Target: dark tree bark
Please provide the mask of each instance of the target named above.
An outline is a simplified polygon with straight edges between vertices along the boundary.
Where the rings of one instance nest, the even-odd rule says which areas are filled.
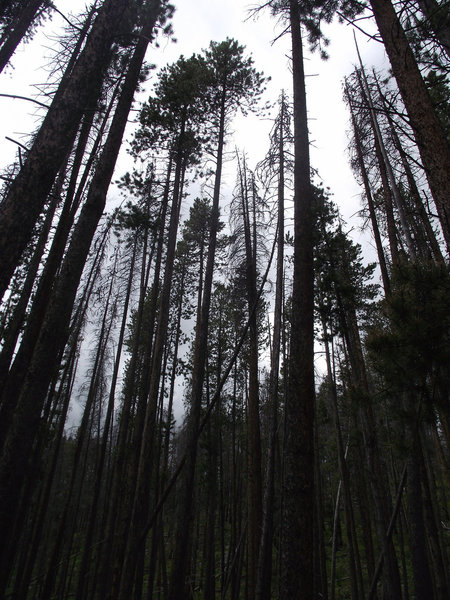
[[[55,479],[58,462],[61,458],[60,453],[73,385],[77,367],[81,333],[84,325],[86,312],[99,272],[100,261],[95,260],[93,264],[78,308],[74,316],[70,339],[70,351],[66,359],[66,364],[63,375],[59,384],[59,389],[56,395],[57,399],[55,403],[61,412],[58,418],[57,431],[52,449],[51,460],[34,522],[29,547],[24,557],[24,562],[19,566],[16,580],[15,593],[19,599],[25,596],[30,585],[33,568],[38,561],[38,550],[42,542],[41,537],[44,530],[45,520],[50,510],[49,504],[50,494]],[[50,544],[47,542],[46,553],[50,551]]]
[[[278,129],[278,163],[276,167],[278,174],[277,203],[278,216],[277,223],[277,257],[273,331],[269,389],[270,399],[270,432],[263,503],[263,514],[260,549],[259,553],[256,592],[255,600],[270,600],[271,594],[272,570],[272,549],[274,533],[275,481],[275,457],[277,441],[279,398],[279,373],[281,358],[281,345],[284,275],[284,219],[285,167],[286,123],[285,125],[286,102],[284,92],[281,99]]]
[[[386,176],[387,182],[384,186],[386,190],[390,190],[390,193],[398,214],[404,241],[411,257],[414,258],[416,254],[415,247],[412,240],[408,222],[406,218],[403,202],[395,178],[388,154],[386,150],[385,145],[378,122],[366,76],[362,62],[358,52],[361,70],[358,74],[358,79],[360,83],[362,96],[363,96],[368,108],[377,150],[379,156],[380,172]]]
[[[43,10],[52,4],[47,0],[28,0],[23,3],[24,5],[21,9],[16,19],[4,34],[0,40],[0,74],[11,58],[19,44],[29,29],[37,15]]]
[[[114,279],[114,274],[111,279],[103,314],[100,330],[98,334],[98,340],[95,358],[92,370],[92,375],[80,425],[78,429],[71,476],[65,494],[65,503],[61,518],[58,524],[58,532],[55,537],[55,541],[41,597],[43,600],[47,600],[51,598],[57,575],[59,558],[62,553],[65,540],[66,533],[66,524],[68,520],[73,499],[75,487],[83,457],[83,451],[86,445],[93,419],[93,414],[97,398],[100,375],[106,351],[106,347],[112,326],[109,309],[112,298]],[[79,586],[84,583],[83,571],[79,575]]]
[[[21,290],[20,298],[15,307],[10,319],[6,330],[2,338],[3,345],[0,354],[0,391],[2,390],[5,379],[12,360],[17,342],[26,317],[26,310],[29,303],[35,281],[51,228],[52,222],[59,199],[59,194],[60,190],[56,189],[51,196],[44,220],[31,258],[27,267],[27,274]],[[2,423],[2,429],[9,421],[10,415],[4,415],[2,409],[0,419]],[[61,186],[62,182],[63,177],[61,177]]]
[[[327,329],[324,321],[322,325],[324,333],[328,380],[328,384],[330,388],[330,400],[333,416],[337,447],[338,457],[338,464],[344,495],[344,516],[348,547],[348,555],[351,590],[351,597],[355,600],[364,596],[364,592],[360,575],[359,552],[356,538],[354,516],[350,485],[350,475],[347,463],[342,436],[340,421],[337,402],[337,391],[332,371]],[[334,600],[334,588],[331,595]]]
[[[93,552],[92,544],[94,536],[95,526],[99,519],[98,511],[103,476],[107,453],[107,446],[111,428],[114,408],[116,387],[119,371],[126,326],[130,298],[134,272],[134,268],[137,250],[137,236],[133,244],[129,267],[129,274],[124,303],[122,321],[117,345],[116,354],[109,392],[107,409],[104,422],[97,463],[96,474],[94,486],[92,503],[90,508],[88,525],[80,566],[76,598],[82,599],[87,597],[87,591],[89,583],[89,579],[87,575],[88,568]],[[112,290],[113,277],[111,277],[111,288]]]
[[[387,296],[390,292],[390,281],[382,242],[377,220],[370,183],[364,161],[359,132],[347,87],[345,92],[350,110],[352,123],[354,134],[354,142],[356,150],[359,169],[363,182],[365,194],[368,206],[373,236],[374,236],[383,284],[384,290]]]
[[[256,585],[259,549],[261,538],[262,510],[261,451],[261,444],[259,406],[258,355],[258,340],[257,313],[254,309],[257,294],[256,289],[256,243],[255,193],[253,175],[248,178],[249,173],[244,160],[243,166],[239,167],[240,189],[240,208],[244,234],[245,252],[245,282],[248,312],[250,316],[249,340],[248,375],[247,417],[247,599],[253,600],[256,590]]]
[[[114,39],[110,32],[119,29],[129,1],[104,0],[84,47],[65,84],[61,93],[57,93],[29,152],[25,163],[10,187],[0,207],[0,297],[4,294],[14,270],[29,240],[35,223],[50,191],[56,176],[73,144],[80,121],[87,107],[96,107],[101,82],[106,68],[110,61]]]
[[[0,535],[4,541],[8,540],[26,471],[26,466],[33,441],[39,428],[41,410],[44,404],[47,390],[57,364],[57,359],[67,340],[67,330],[76,292],[93,237],[104,208],[108,189],[121,143],[145,54],[160,8],[160,2],[156,0],[150,4],[146,23],[129,64],[123,87],[105,145],[90,186],[88,197],[83,207],[61,270],[57,286],[52,297],[45,322],[41,330],[30,367],[24,379],[19,398],[18,407],[6,439],[0,462]],[[3,546],[6,564],[8,543]]]
[[[163,282],[158,302],[157,323],[152,354],[151,369],[147,403],[144,417],[137,469],[126,551],[124,556],[118,593],[118,599],[123,600],[128,600],[133,583],[136,558],[140,552],[146,539],[142,534],[149,510],[149,498],[150,474],[152,469],[153,449],[153,437],[156,419],[159,387],[160,386],[165,342],[169,318],[170,298],[178,227],[182,192],[183,176],[185,168],[183,152],[179,152],[176,159],[171,210],[170,214],[165,267]],[[179,151],[184,140],[184,131],[182,131],[178,140]]]
[[[449,244],[450,236],[450,150],[441,125],[435,111],[430,97],[403,29],[392,4],[390,0],[371,0],[371,6],[397,82],[405,107],[407,111],[428,180],[436,205],[445,238]]]
[[[429,257],[430,253],[434,260],[438,262],[444,263],[444,259],[426,211],[418,189],[416,181],[408,161],[407,155],[403,147],[399,137],[393,120],[381,91],[378,79],[376,79],[379,96],[381,100],[386,117],[389,123],[391,134],[396,148],[400,156],[403,169],[407,179],[412,206],[412,211],[416,213],[416,217],[413,221],[416,243],[419,254],[423,257]]]
[[[312,237],[313,225],[312,212],[313,198],[310,180],[309,148],[304,70],[299,8],[296,0],[291,0],[289,5],[292,43],[294,105],[294,144],[295,154],[294,177],[294,267],[292,305],[292,316],[289,367],[289,378],[286,402],[286,429],[283,492],[283,521],[281,595],[282,600],[312,600],[314,596],[314,567],[312,552],[313,542],[314,484],[314,407],[315,401],[313,335],[313,244]]]

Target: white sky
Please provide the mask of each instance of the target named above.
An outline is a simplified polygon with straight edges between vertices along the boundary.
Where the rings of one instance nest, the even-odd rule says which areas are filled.
[[[354,225],[353,238],[365,244],[372,261],[374,254],[367,234],[361,235],[357,228],[361,223],[352,217],[360,208],[360,189],[354,180],[348,164],[346,148],[348,143],[349,118],[342,100],[342,83],[344,76],[351,73],[356,62],[352,27],[336,23],[324,29],[331,42],[328,50],[330,57],[328,61],[321,61],[318,55],[311,56],[306,50],[307,96],[311,149],[311,162],[334,195],[334,199],[349,227]],[[276,101],[282,88],[291,94],[291,76],[289,65],[290,39],[288,34],[272,45],[272,40],[280,34],[281,28],[268,13],[261,14],[257,20],[248,19],[248,9],[251,5],[245,0],[173,0],[177,7],[173,23],[174,34],[178,41],[174,44],[165,39],[160,40],[160,48],[149,47],[147,60],[160,66],[176,61],[181,53],[187,56],[208,47],[211,40],[221,41],[228,37],[236,38],[253,57],[256,69],[271,77],[264,100]],[[0,77],[0,93],[21,95],[31,97],[36,96],[36,86],[45,82],[47,75],[44,69],[46,60],[55,46],[54,35],[65,21],[56,13],[52,19],[30,44],[19,46],[11,65]],[[44,112],[35,105],[23,100],[0,97],[0,170],[7,166],[16,155],[16,144],[6,140],[7,136],[27,145],[27,135],[32,132]],[[235,134],[229,148],[236,146],[248,154],[250,169],[263,158],[268,148],[268,134],[271,128],[270,120],[261,121],[254,117],[236,119],[233,127]],[[363,59],[369,68],[374,66],[387,68],[383,47],[358,33],[358,41]],[[79,0],[55,0],[56,7],[69,16],[87,3]],[[118,162],[114,179],[119,178],[130,166],[129,159],[124,151]],[[235,173],[225,171],[227,187],[234,187]],[[145,100],[151,87],[151,78],[139,100]],[[360,25],[374,32],[374,24],[364,20]],[[111,191],[112,202],[116,192]]]
[[[266,12],[257,19],[248,19],[248,7],[256,5],[240,0],[174,0],[177,6],[173,26],[177,44],[161,39],[159,49],[148,48],[147,61],[160,65],[173,62],[182,54],[188,56],[208,46],[211,40],[220,41],[228,37],[236,38],[254,58],[256,68],[271,77],[265,98],[275,101],[283,87],[289,94],[291,89],[291,77],[288,58],[290,43],[288,34],[272,45],[272,41],[282,30],[275,20]],[[328,61],[321,61],[319,57],[306,52],[307,94],[311,148],[311,162],[332,192],[346,220],[359,209],[359,190],[349,169],[346,152],[348,123],[348,115],[342,100],[342,78],[351,72],[356,61],[352,27],[335,23],[324,30],[331,41]],[[45,82],[46,74],[42,69],[55,41],[41,34],[28,45],[21,45],[14,56],[11,67],[0,78],[0,93],[34,96],[36,91],[34,86]],[[6,166],[16,154],[16,145],[4,139],[7,136],[26,144],[26,135],[32,131],[42,110],[29,102],[0,97],[0,168]],[[232,143],[248,153],[251,167],[263,158],[268,146],[267,135],[272,123],[259,121],[255,118],[238,118],[234,126],[235,136]],[[368,66],[386,64],[382,46],[358,33],[361,54]],[[85,5],[83,0],[58,0],[54,3],[66,16]],[[63,23],[62,18],[56,13],[45,29],[51,36]],[[374,25],[365,20],[361,25],[372,30]],[[121,175],[122,164],[119,160],[116,175]],[[150,78],[146,89],[152,87]],[[138,98],[145,100],[147,93]]]

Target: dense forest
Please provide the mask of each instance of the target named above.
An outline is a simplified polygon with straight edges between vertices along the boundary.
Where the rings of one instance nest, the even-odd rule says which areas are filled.
[[[269,75],[256,69],[251,47],[231,35],[156,69],[151,63],[151,48],[178,35],[171,22],[178,7],[165,0],[90,0],[78,13],[65,14],[51,0],[0,0],[0,79],[14,66],[14,55],[58,14],[66,22],[49,69],[50,79],[38,102],[45,115],[1,172],[0,242],[0,598],[20,600],[220,600],[447,600],[450,596],[450,275],[448,265],[450,245],[450,13],[448,0],[268,0],[251,6],[251,18],[271,17],[278,35],[290,43],[290,85],[269,108],[265,94]],[[368,26],[390,60],[388,71],[364,64],[355,45],[353,73],[342,81],[350,165],[362,197],[357,226],[365,230],[371,253],[351,236],[336,197],[317,176],[320,165],[311,164],[304,63],[306,51],[326,58],[326,26],[332,22],[361,31]],[[235,117],[270,120],[270,133],[256,163],[232,141]],[[120,171],[118,157],[126,144],[130,168]],[[113,186],[121,200],[112,205],[106,202]],[[132,114],[135,122],[131,137],[126,133]],[[135,94],[152,89],[141,103]]]

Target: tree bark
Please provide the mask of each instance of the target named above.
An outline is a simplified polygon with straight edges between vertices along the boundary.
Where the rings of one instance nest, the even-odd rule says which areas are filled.
[[[22,8],[19,15],[6,35],[4,35],[0,41],[1,46],[0,51],[0,74],[11,58],[19,44],[32,24],[38,13],[42,9],[51,5],[48,0],[28,0]]]
[[[57,93],[29,152],[25,163],[10,187],[0,207],[0,298],[4,294],[17,263],[30,238],[33,228],[60,168],[74,141],[80,121],[88,105],[92,110],[96,105],[101,81],[111,56],[111,50],[114,38],[109,33],[118,28],[128,4],[128,0],[105,0],[99,12],[82,52],[79,57],[61,94]]]
[[[219,205],[223,163],[223,151],[225,140],[226,97],[227,89],[223,87],[219,117],[219,124],[213,197],[209,243],[201,309],[200,320],[197,324],[192,381],[191,404],[188,420],[188,455],[185,475],[183,480],[181,509],[178,518],[177,543],[175,551],[169,594],[169,600],[177,600],[182,597],[188,598],[190,594],[187,578],[191,556],[190,541],[192,533],[194,480],[197,457],[197,448],[207,353],[208,326],[219,219]]]
[[[160,2],[156,0],[151,3],[146,23],[129,64],[123,87],[105,145],[90,186],[88,197],[83,207],[61,270],[59,280],[51,301],[34,353],[30,368],[24,379],[15,416],[6,440],[0,462],[0,528],[6,562],[9,536],[24,478],[31,448],[40,424],[40,416],[50,381],[57,365],[56,361],[67,340],[68,326],[76,292],[93,237],[105,205],[106,197],[127,121],[148,43],[159,14]]]
[[[450,236],[450,149],[430,97],[403,29],[392,4],[391,0],[370,0],[376,22],[392,67],[393,73],[396,80],[407,111],[435,203],[445,238],[449,244]]]
[[[312,233],[313,229],[312,210],[313,199],[310,179],[309,148],[302,44],[298,3],[294,0],[289,0],[292,43],[294,101],[294,146],[295,154],[294,177],[294,265],[291,332],[288,387],[286,401],[286,429],[283,492],[283,521],[281,595],[282,600],[314,600],[313,540],[314,486],[314,406],[315,402],[313,332],[313,248]]]

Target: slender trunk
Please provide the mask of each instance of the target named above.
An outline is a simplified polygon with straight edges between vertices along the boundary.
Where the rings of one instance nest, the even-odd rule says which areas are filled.
[[[351,494],[350,483],[350,477],[346,459],[346,450],[344,450],[340,421],[337,402],[337,392],[331,367],[331,360],[328,341],[328,334],[324,321],[322,324],[324,335],[328,378],[330,389],[330,397],[333,415],[338,454],[338,463],[344,495],[344,515],[348,547],[348,555],[351,590],[351,597],[355,600],[364,596],[364,591],[362,585],[358,546],[356,538],[354,516]]]
[[[85,574],[91,560],[94,529],[98,519],[98,507],[108,442],[111,426],[115,400],[115,393],[121,358],[127,320],[128,309],[134,272],[134,268],[138,242],[136,237],[134,241],[132,253],[129,268],[129,275],[123,310],[123,314],[119,338],[117,344],[116,355],[110,387],[107,410],[105,417],[102,436],[99,451],[99,456],[93,493],[93,499],[89,516],[87,533],[84,542],[84,547],[80,565],[77,591],[76,598],[80,600],[86,597],[87,588],[88,582]]]
[[[19,14],[7,33],[3,35],[0,41],[0,74],[11,58],[19,44],[32,24],[39,12],[46,9],[51,3],[47,0],[28,0],[21,9]]]
[[[397,133],[395,125],[387,107],[377,79],[377,86],[380,98],[383,104],[384,112],[389,123],[392,137],[396,148],[400,155],[402,164],[408,183],[409,191],[413,206],[417,216],[414,222],[418,221],[416,227],[416,244],[421,255],[426,257],[429,253],[428,246],[435,261],[444,264],[444,259],[423,203],[421,199],[417,184],[408,161],[408,159]]]
[[[387,179],[387,185],[383,186],[389,191],[387,195],[391,194],[398,213],[402,231],[405,242],[411,257],[415,258],[416,252],[405,213],[403,203],[395,178],[380,129],[374,108],[363,65],[359,56],[361,70],[359,77],[362,92],[369,108],[372,127],[376,143],[377,152],[380,156],[379,160],[381,173],[385,172]]]
[[[58,399],[64,393],[62,402],[58,404],[61,412],[57,426],[54,443],[52,450],[51,459],[43,490],[39,500],[39,506],[33,524],[33,529],[28,550],[23,564],[19,566],[15,592],[17,598],[25,598],[30,585],[33,569],[37,560],[39,547],[42,542],[41,538],[45,523],[45,518],[50,511],[49,503],[51,490],[55,479],[58,461],[61,457],[60,452],[64,435],[64,429],[69,408],[78,362],[79,339],[84,319],[80,319],[77,329],[73,336],[71,353],[68,358],[64,374],[60,383],[60,388],[58,392]],[[47,545],[45,554],[50,554],[50,549]]]
[[[28,371],[41,328],[45,320],[46,312],[50,303],[50,298],[55,286],[57,272],[60,268],[70,231],[73,224],[90,170],[95,159],[96,154],[109,113],[112,108],[115,98],[114,94],[91,152],[75,193],[79,170],[88,139],[94,117],[93,113],[84,118],[81,128],[66,197],[48,256],[36,292],[19,349],[2,388],[3,403],[1,425],[1,431],[6,430],[10,423],[10,419],[16,405],[24,373]],[[2,361],[1,369],[5,368]]]
[[[175,252],[181,200],[182,175],[184,171],[184,161],[182,155],[178,155],[176,161],[174,183],[167,244],[167,250],[163,284],[158,302],[158,314],[151,366],[150,385],[148,393],[148,400],[143,423],[142,440],[138,459],[136,480],[126,552],[124,558],[118,596],[121,600],[128,600],[133,583],[135,560],[143,543],[141,533],[148,515],[149,505],[149,489],[153,452],[153,441],[159,386],[160,388],[163,355],[169,317],[170,299]],[[178,142],[181,148],[184,132],[180,132],[180,136]]]
[[[403,29],[391,1],[387,0],[371,0],[371,5],[376,22],[392,67],[393,73],[396,80],[407,111],[428,180],[430,188],[434,198],[445,238],[450,244],[450,200],[448,192],[450,188],[450,149],[432,102]]]
[[[48,238],[52,222],[59,198],[56,190],[51,197],[40,233],[30,261],[27,267],[27,274],[21,292],[19,300],[15,307],[2,340],[3,344],[0,355],[0,390],[2,389],[7,375],[18,339],[26,317],[26,311],[35,282],[38,271]],[[2,429],[9,421],[10,415],[5,415],[2,409],[2,414],[0,420],[2,423]],[[0,438],[3,437],[0,433]]]
[[[290,22],[292,41],[294,103],[294,147],[295,153],[294,176],[294,267],[292,305],[291,342],[289,362],[289,378],[285,411],[286,420],[283,493],[283,521],[281,595],[282,600],[310,600],[314,599],[313,536],[314,489],[314,406],[315,402],[313,334],[313,248],[312,233],[313,229],[312,210],[313,199],[310,178],[309,149],[306,103],[306,97],[299,9],[298,2],[290,0]]]
[[[65,505],[59,525],[53,550],[42,596],[43,600],[48,600],[51,596],[56,578],[58,558],[61,554],[67,520],[72,500],[72,496],[78,472],[84,446],[87,434],[91,421],[97,394],[99,375],[104,359],[107,343],[112,325],[109,315],[109,311],[114,279],[114,275],[111,280],[98,339],[98,342],[91,380],[81,423],[78,431],[76,447],[70,481],[67,487]],[[82,572],[79,580],[83,579]]]
[[[73,144],[80,121],[87,107],[94,108],[97,103],[100,87],[99,82],[103,79],[104,71],[110,60],[113,38],[109,33],[119,27],[128,3],[127,1],[106,0],[99,11],[83,50],[79,57],[61,94],[57,93],[29,152],[25,163],[10,187],[0,207],[0,297],[4,293],[19,259],[29,240],[35,223],[40,213],[58,172],[69,150]]]
[[[249,375],[247,409],[247,519],[248,523],[247,534],[247,600],[253,600],[255,595],[259,548],[261,537],[262,509],[261,452],[259,405],[257,314],[254,310],[250,321],[248,371]],[[256,293],[256,255],[255,238],[253,226],[256,220],[254,215],[250,219],[250,206],[249,193],[254,201],[254,192],[253,185],[247,179],[247,168],[245,162],[240,170],[241,190],[241,206],[245,245],[246,282],[248,310],[250,314],[255,303]]]
[[[180,505],[181,509],[178,516],[177,539],[170,583],[169,600],[177,600],[182,597],[189,598],[190,594],[188,582],[188,577],[191,554],[190,542],[192,534],[194,482],[201,409],[207,352],[208,326],[218,227],[219,221],[219,205],[223,160],[223,152],[225,137],[226,86],[222,91],[222,99],[220,111],[215,175],[208,251],[200,319],[197,323],[192,381],[191,405],[188,418],[188,438],[187,442],[188,456],[182,487],[182,501]]]
[[[261,541],[259,554],[256,593],[255,600],[269,600],[271,596],[272,566],[272,549],[274,533],[275,471],[275,454],[277,442],[279,399],[279,378],[282,320],[283,309],[284,263],[284,191],[285,185],[284,126],[285,99],[283,94],[280,111],[280,125],[278,149],[278,201],[277,208],[278,212],[277,227],[277,257],[275,298],[269,390],[270,414],[270,428],[265,487],[263,503],[263,515]]]
[[[400,580],[396,555],[392,540],[386,536],[390,509],[390,502],[382,464],[380,454],[377,428],[370,399],[370,394],[367,381],[365,364],[363,355],[355,311],[351,309],[347,315],[346,334],[346,339],[352,370],[353,385],[363,394],[364,399],[360,407],[360,416],[363,429],[369,477],[374,500],[375,520],[379,543],[383,548],[384,561],[383,582],[383,587],[386,600],[390,599],[401,600]]]
[[[130,501],[131,489],[136,482],[126,461],[128,457],[133,415],[133,403],[135,395],[135,375],[139,370],[139,349],[144,329],[142,325],[149,277],[157,240],[153,240],[149,256],[148,252],[148,229],[144,235],[140,276],[139,296],[134,325],[134,332],[128,368],[131,377],[125,379],[123,390],[123,400],[120,414],[118,438],[115,450],[111,488],[111,493],[108,501],[105,531],[105,542],[103,548],[98,586],[98,598],[109,598],[111,590],[115,589],[118,584],[120,566],[123,560],[129,523]],[[162,203],[160,215],[161,224],[158,245],[165,227],[167,198],[165,193]],[[169,165],[169,180],[171,167]]]
[[[46,319],[40,334],[29,370],[24,379],[17,410],[11,428],[5,441],[5,449],[0,462],[0,529],[3,541],[7,540],[11,531],[11,524],[23,484],[29,453],[40,424],[40,414],[43,407],[48,386],[57,365],[55,361],[67,341],[67,330],[76,292],[93,237],[105,205],[106,195],[113,172],[136,87],[139,81],[141,68],[147,46],[159,13],[160,3],[156,0],[150,9],[148,18],[128,67],[124,84],[110,129],[107,140],[91,183],[87,199],[83,207],[61,270],[59,279],[48,310]],[[5,553],[9,544],[4,543]]]
[[[352,105],[347,87],[346,86],[345,92],[350,110],[354,135],[354,141],[356,149],[359,169],[363,181],[364,189],[368,206],[370,219],[372,227],[372,231],[375,241],[380,269],[382,277],[384,291],[386,296],[390,294],[390,283],[383,246],[378,225],[373,199],[371,188],[364,161],[360,137]]]

